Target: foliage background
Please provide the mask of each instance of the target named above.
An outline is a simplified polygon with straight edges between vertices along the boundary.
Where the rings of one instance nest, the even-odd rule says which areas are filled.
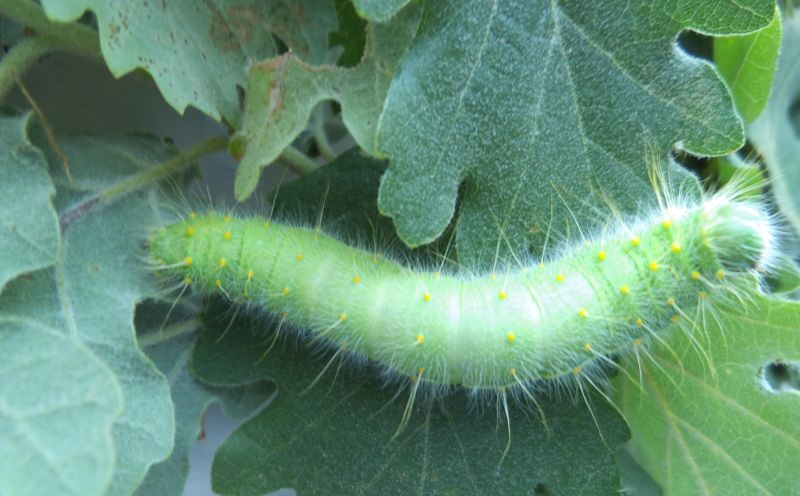
[[[174,217],[179,191],[192,189],[194,160],[226,145],[218,127],[206,124],[197,112],[154,124],[153,115],[121,81],[107,100],[95,91],[67,92],[53,77],[31,90],[56,134],[60,153],[35,114],[9,112],[0,126],[4,257],[0,265],[0,349],[2,353],[0,399],[0,436],[13,441],[0,449],[0,493],[170,494],[182,491],[188,449],[199,434],[201,415],[212,400],[243,422],[217,453],[212,474],[215,491],[227,494],[259,494],[287,486],[304,493],[504,493],[611,494],[623,486],[643,494],[791,494],[797,487],[791,469],[800,452],[796,392],[767,391],[759,380],[764,366],[777,359],[798,360],[797,305],[761,296],[751,308],[725,308],[721,321],[708,325],[703,349],[714,357],[715,375],[679,336],[669,344],[679,351],[680,365],[663,349],[652,350],[661,367],[644,366],[644,392],[617,375],[613,395],[620,412],[593,397],[594,414],[561,398],[542,400],[551,433],[519,409],[512,412],[513,445],[499,475],[494,469],[507,441],[493,414],[468,414],[460,394],[419,410],[398,443],[387,446],[403,407],[365,371],[344,371],[303,396],[299,394],[325,363],[287,345],[261,359],[271,331],[265,319],[239,315],[225,334],[231,314],[225,307],[179,308],[159,331],[170,302],[141,264],[142,233]],[[68,51],[94,61],[62,73],[94,83],[101,62],[92,26],[98,26],[105,64],[118,76],[143,66],[133,77],[154,82],[168,103],[181,112],[191,105],[231,126],[230,152],[239,159],[235,185],[223,185],[213,193],[219,206],[232,191],[262,211],[272,202],[254,192],[263,168],[277,158],[305,177],[282,188],[275,207],[284,215],[316,221],[320,197],[328,191],[324,223],[351,240],[369,239],[377,231],[384,243],[420,245],[442,234],[439,252],[454,238],[460,264],[485,267],[494,255],[500,227],[507,235],[502,252],[540,249],[548,224],[567,242],[576,235],[573,216],[587,229],[599,221],[595,207],[611,199],[628,213],[652,201],[643,159],[666,161],[673,143],[698,156],[721,156],[740,148],[746,134],[764,155],[780,205],[792,222],[791,203],[779,191],[791,189],[796,135],[793,130],[795,20],[787,20],[775,94],[766,105],[781,33],[771,1],[605,2],[599,10],[582,9],[579,2],[448,2],[346,1],[169,3],[120,3],[100,1],[48,0],[41,2],[51,20],[72,22],[90,7],[94,13],[79,24],[50,24],[34,3],[0,0],[0,13],[24,21],[32,35],[3,17],[2,43],[13,47],[0,68],[27,69],[24,63],[54,51]],[[713,36],[756,32],[715,41],[713,56],[732,90],[734,101],[710,65],[673,48],[676,35],[687,27]],[[760,174],[758,169],[730,155],[698,168],[706,175]],[[116,133],[100,116],[124,116],[126,130],[146,130],[171,139]],[[327,138],[338,139],[349,132],[364,152],[332,150]],[[209,141],[180,136],[191,120],[203,122]],[[675,164],[671,174],[691,187],[693,179]],[[317,104],[324,99],[335,99],[342,111]],[[424,248],[409,253],[424,258],[431,252]],[[271,165],[273,184],[281,172]],[[0,77],[5,92],[14,84]]]

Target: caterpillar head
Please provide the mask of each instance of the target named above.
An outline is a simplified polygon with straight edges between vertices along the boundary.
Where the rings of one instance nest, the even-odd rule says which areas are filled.
[[[719,196],[705,204],[705,232],[709,247],[717,254],[722,264],[733,270],[743,270],[749,267],[769,268],[775,243],[774,234],[775,229],[773,219],[761,206],[752,202],[733,200],[725,196]]]

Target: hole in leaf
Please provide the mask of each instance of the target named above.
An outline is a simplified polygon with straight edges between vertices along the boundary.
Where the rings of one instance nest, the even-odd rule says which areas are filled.
[[[692,56],[709,61],[713,60],[713,37],[708,36],[691,30],[684,30],[678,35],[677,42],[678,46],[685,52]]]
[[[761,373],[763,384],[768,391],[775,393],[785,393],[789,392],[800,393],[800,363],[794,362],[785,362],[781,360],[776,360],[763,367]]]

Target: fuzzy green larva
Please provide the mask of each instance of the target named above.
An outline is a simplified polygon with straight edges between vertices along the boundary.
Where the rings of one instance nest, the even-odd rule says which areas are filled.
[[[150,251],[161,267],[201,293],[222,293],[232,300],[262,307],[326,340],[346,352],[368,358],[418,382],[490,390],[579,374],[603,357],[632,350],[682,319],[690,319],[698,306],[713,306],[718,298],[724,298],[736,278],[767,266],[774,250],[774,222],[760,204],[723,192],[692,205],[672,206],[631,222],[621,222],[612,230],[562,252],[558,257],[495,274],[445,274],[414,270],[374,253],[349,246],[317,230],[280,224],[261,218],[236,218],[216,214],[196,215],[161,229],[151,237]]]

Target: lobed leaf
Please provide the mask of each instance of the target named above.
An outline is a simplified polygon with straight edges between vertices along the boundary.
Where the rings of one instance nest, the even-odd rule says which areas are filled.
[[[460,259],[470,265],[493,265],[498,243],[509,252],[523,255],[531,244],[537,256],[549,235],[570,239],[597,228],[610,216],[609,202],[624,213],[633,214],[653,197],[644,158],[661,162],[673,145],[697,155],[711,156],[733,151],[743,144],[742,127],[730,104],[729,94],[711,65],[683,54],[675,43],[679,31],[693,29],[713,34],[742,33],[763,27],[773,18],[773,0],[747,2],[693,0],[660,2],[613,0],[603,3],[603,8],[587,8],[583,1],[533,1],[440,1],[426,3],[422,21],[390,88],[378,131],[378,149],[392,160],[380,191],[380,210],[393,218],[401,239],[413,246],[435,240],[452,220],[460,187],[465,189],[456,232]]]
[[[327,53],[327,34],[336,28],[336,16],[329,0],[304,0],[300,1],[272,0],[253,3],[241,0],[216,0],[201,2],[189,0],[164,2],[143,0],[121,2],[106,0],[45,0],[41,3],[50,19],[64,22],[77,20],[89,8],[96,15],[103,54],[112,73],[119,77],[138,68],[144,69],[152,75],[167,102],[182,114],[190,104],[215,119],[223,118],[232,125],[238,125],[240,112],[237,87],[244,85],[248,63],[277,55],[277,48],[271,35],[276,35],[298,55],[314,63],[322,63]]]

